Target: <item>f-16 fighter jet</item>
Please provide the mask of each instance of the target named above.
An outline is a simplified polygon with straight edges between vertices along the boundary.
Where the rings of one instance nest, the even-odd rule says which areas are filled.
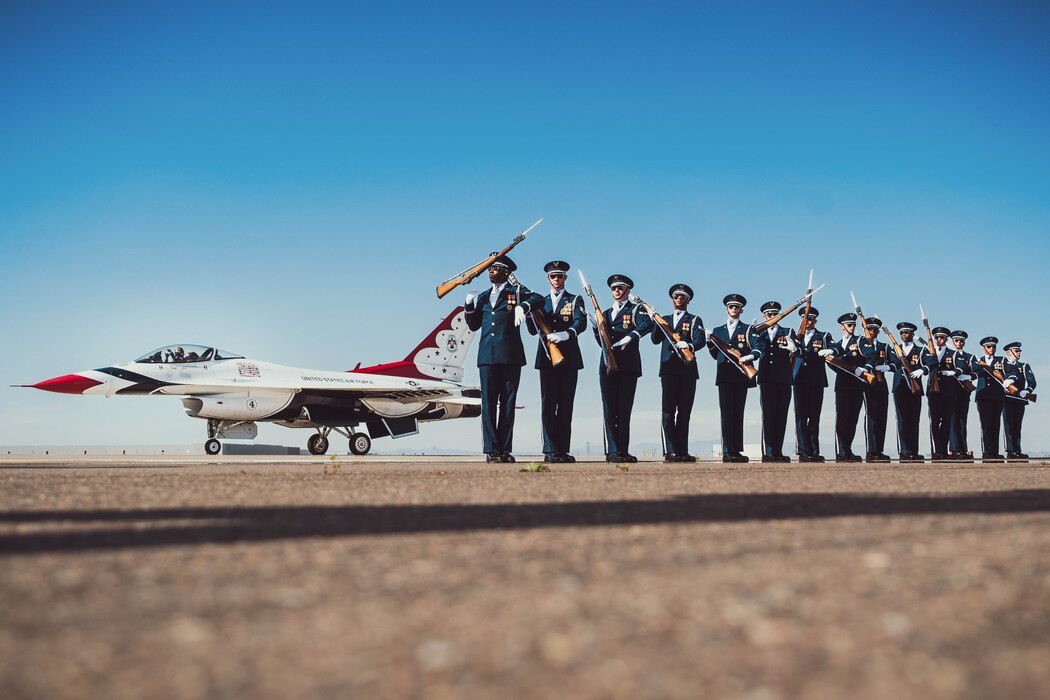
[[[331,431],[348,438],[351,453],[366,455],[374,438],[388,436],[395,438],[416,434],[420,422],[480,416],[480,390],[461,386],[463,366],[474,333],[467,328],[462,307],[456,307],[404,360],[341,372],[309,370],[252,360],[214,347],[184,344],[163,347],[143,355],[132,363],[78,372],[24,386],[60,393],[98,395],[157,395],[180,396],[187,415],[207,421],[206,453],[213,456],[221,451],[220,439],[255,439],[258,422],[265,421],[291,428],[316,430],[306,443],[311,454],[320,455],[327,451]],[[357,430],[363,423],[367,432]]]

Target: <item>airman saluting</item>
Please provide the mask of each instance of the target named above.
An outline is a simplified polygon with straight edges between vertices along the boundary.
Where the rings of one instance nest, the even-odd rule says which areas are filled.
[[[997,373],[1005,379],[1004,363],[1006,359],[995,354],[999,341],[996,336],[987,336],[980,340],[983,354],[972,363],[977,379],[975,397],[981,426],[982,446],[982,462],[1003,461],[1004,457],[1000,452],[1000,426],[1004,410],[1005,392],[1002,385],[992,372]]]
[[[579,371],[584,367],[577,336],[587,328],[587,320],[582,297],[564,290],[570,264],[556,259],[543,266],[550,284],[550,293],[543,298],[542,313],[546,332],[538,339],[535,366],[539,371],[541,398],[541,417],[544,461],[556,463],[575,462],[575,458],[570,454],[571,428],[575,395]],[[540,333],[534,313],[527,316],[527,328],[533,336]],[[552,360],[550,346],[552,342],[564,357],[555,366]]]
[[[659,376],[661,380],[662,396],[662,426],[666,462],[695,462],[696,458],[688,450],[690,417],[695,398],[696,386],[699,374],[696,361],[685,362],[675,349],[694,351],[705,344],[706,338],[702,319],[688,312],[688,305],[693,296],[693,289],[684,283],[672,285],[668,292],[674,307],[673,314],[667,319],[672,329],[681,339],[673,346],[671,340],[663,333],[652,332],[652,343],[661,345]]]
[[[924,461],[924,456],[919,453],[919,441],[922,399],[922,393],[913,393],[909,379],[918,381],[921,389],[921,379],[928,371],[923,363],[923,348],[915,342],[916,324],[909,322],[899,322],[896,327],[900,334],[901,349],[904,357],[903,363],[895,354],[890,358],[890,363],[894,370],[893,393],[896,415],[899,454],[901,462],[917,462]]]
[[[609,277],[607,281],[614,301],[613,306],[602,312],[609,331],[612,348],[618,369],[614,372],[608,373],[604,353],[599,367],[599,379],[604,410],[606,445],[606,460],[612,462],[636,462],[637,458],[629,453],[630,423],[638,378],[643,374],[638,341],[653,330],[653,322],[638,306],[628,299],[629,291],[635,285],[627,275],[616,274]],[[592,322],[596,341],[602,345],[596,322]]]
[[[794,330],[773,323],[768,329],[753,333],[752,344],[755,350],[760,353],[757,380],[760,392],[760,400],[762,411],[762,424],[763,462],[790,462],[790,458],[783,453],[783,444],[785,435],[793,381],[793,359],[797,349]],[[766,319],[772,319],[780,313],[782,306],[778,301],[767,301],[760,309]]]
[[[518,325],[528,311],[542,303],[542,298],[524,286],[508,283],[508,275],[516,269],[516,265],[509,257],[502,255],[487,269],[491,288],[487,293],[468,292],[465,303],[465,321],[472,331],[481,331],[477,361],[481,380],[483,447],[488,462],[513,462],[512,449],[516,395],[520,379],[521,367],[526,363],[524,350]]]
[[[800,462],[824,462],[825,458],[820,454],[819,443],[819,426],[825,389],[828,385],[826,363],[822,357],[834,355],[834,350],[830,348],[834,341],[830,334],[816,329],[819,312],[817,308],[810,306],[808,316],[805,308],[799,309],[799,316],[806,316],[806,328],[802,336],[798,341],[802,362],[794,379],[795,414],[796,420],[796,437]]]
[[[1020,359],[1022,348],[1020,342],[1015,341],[1003,346],[1007,356],[1004,365],[1007,384],[1021,391],[1004,403],[1004,423],[1006,442],[1007,460],[1029,460],[1028,454],[1023,453],[1021,446],[1021,432],[1024,415],[1029,396],[1036,387],[1036,379],[1031,367]]]
[[[743,427],[747,390],[755,386],[753,364],[761,354],[751,346],[750,325],[739,320],[747,299],[740,294],[729,294],[723,300],[728,316],[727,323],[712,330],[709,346],[712,357],[716,360],[716,383],[718,387],[721,424],[723,462],[748,462],[748,458],[743,454]],[[730,354],[719,349],[717,340]]]

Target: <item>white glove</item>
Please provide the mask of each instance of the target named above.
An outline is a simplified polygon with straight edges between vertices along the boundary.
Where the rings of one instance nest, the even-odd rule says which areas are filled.
[[[1021,391],[1019,395],[1021,398],[1027,398],[1030,392],[1027,390],[1021,390]]]
[[[880,372],[885,373],[889,372],[891,369],[890,365],[881,364],[875,366],[875,369]]]
[[[689,343],[685,341],[679,341],[675,343],[675,347],[684,350],[689,348]]]
[[[595,315],[591,312],[587,312],[586,315],[589,323],[592,328],[597,328],[597,323]]]
[[[569,339],[569,333],[566,331],[562,331],[558,332],[554,332],[547,334],[546,338],[549,342],[558,343],[563,342]]]
[[[1009,378],[1004,381],[1004,387],[1008,387],[1013,385],[1015,383],[1015,379],[1011,378]]]
[[[919,379],[924,374],[922,369],[916,369],[911,372],[909,376],[913,379]]]
[[[857,367],[854,371],[855,376],[859,378],[863,377],[865,370],[863,367]]]
[[[958,381],[972,381],[973,379],[972,375],[966,374],[960,374],[958,379],[960,380]]]
[[[515,326],[519,326],[525,320],[526,314],[525,310],[519,305],[516,305],[514,311],[514,322]]]
[[[634,335],[628,335],[613,344],[613,348],[622,348],[628,346],[634,339]]]
[[[830,357],[834,355],[835,351],[831,349],[823,349],[818,352],[819,357]]]
[[[478,295],[478,292],[472,290],[467,293],[465,300],[465,306],[470,307],[474,306],[474,301]]]
[[[745,355],[741,356],[740,361],[741,364],[749,364],[754,362],[755,358],[750,354]]]
[[[953,377],[957,375],[957,372],[954,370],[941,370],[940,372],[941,376],[948,377]]]
[[[797,345],[793,339],[789,335],[786,338],[786,346],[790,353],[797,353],[798,349]]]

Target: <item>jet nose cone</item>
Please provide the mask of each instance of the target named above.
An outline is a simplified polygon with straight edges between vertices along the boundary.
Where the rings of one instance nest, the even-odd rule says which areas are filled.
[[[60,393],[75,394],[83,394],[90,388],[101,385],[102,382],[89,378],[79,374],[69,374],[39,382],[29,386],[42,390]]]

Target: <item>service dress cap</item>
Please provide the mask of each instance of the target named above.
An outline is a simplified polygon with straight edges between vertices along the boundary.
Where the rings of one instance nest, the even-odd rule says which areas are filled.
[[[1014,341],[1005,345],[1003,349],[1008,350],[1015,349],[1020,350],[1022,345],[1021,341]]]
[[[746,298],[742,295],[733,293],[735,294],[730,294],[724,297],[723,302],[724,306],[737,305],[741,307],[745,307],[747,302]]]
[[[673,298],[677,294],[684,294],[691,300],[694,295],[693,290],[687,285],[683,283],[678,283],[671,286],[668,292],[669,297]]]
[[[543,268],[545,273],[550,274],[554,272],[567,273],[570,268],[569,263],[559,260],[555,260],[547,263]]]
[[[945,327],[934,327],[932,330],[932,334],[935,336],[943,336],[947,337],[951,335],[951,331]]]
[[[779,313],[782,307],[779,302],[773,301],[767,301],[759,308],[762,313],[770,312]]]
[[[852,312],[848,312],[838,317],[837,322],[841,324],[844,323],[855,323],[857,319],[856,313]]]
[[[498,256],[492,265],[492,267],[503,268],[511,272],[515,271],[517,269],[517,265],[506,255],[498,255],[498,251],[494,251],[489,255],[496,255]]]
[[[962,330],[956,330],[951,332],[952,339],[958,339],[960,338],[964,340],[968,338],[968,334]]]
[[[881,329],[883,324],[881,320],[877,316],[866,317],[866,328],[871,329]]]
[[[798,314],[801,317],[805,316],[808,318],[812,318],[816,319],[819,315],[819,310],[815,307],[811,306],[809,310],[809,314],[807,316],[805,307],[800,307]]]
[[[898,331],[909,331],[913,332],[917,331],[917,325],[913,323],[909,322],[901,322],[895,325]]]
[[[609,277],[606,284],[611,288],[617,286],[624,286],[633,289],[634,285],[633,281],[625,275],[619,274],[614,274]]]
[[[997,346],[999,342],[998,338],[994,336],[988,336],[981,339],[980,344],[983,346],[989,345],[993,345]]]

